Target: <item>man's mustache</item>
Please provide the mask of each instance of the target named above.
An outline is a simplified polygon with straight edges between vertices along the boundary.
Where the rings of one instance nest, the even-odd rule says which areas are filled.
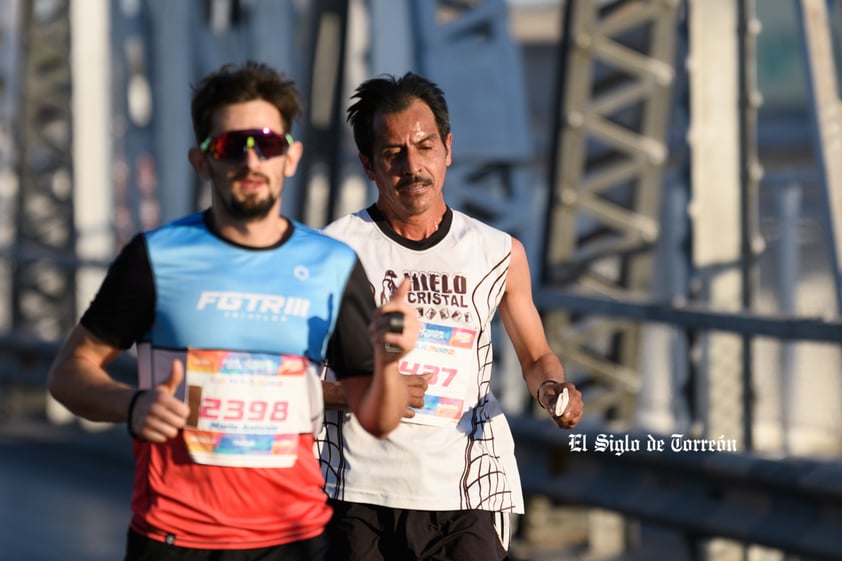
[[[236,171],[232,178],[234,180],[241,180],[251,178],[259,179],[268,183],[269,179],[266,175],[252,170],[247,167],[245,167]]]
[[[432,184],[432,180],[426,177],[418,175],[414,175],[400,180],[396,187],[399,190],[410,186],[414,184],[419,184],[428,185]]]

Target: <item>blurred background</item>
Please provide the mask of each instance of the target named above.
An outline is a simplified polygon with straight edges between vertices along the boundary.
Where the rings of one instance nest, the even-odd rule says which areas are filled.
[[[573,433],[557,430],[527,392],[506,336],[498,325],[495,391],[511,419],[528,508],[516,521],[512,560],[708,560],[799,561],[842,558],[842,320],[842,129],[838,77],[842,0],[0,0],[0,561],[107,560],[122,558],[132,474],[130,444],[124,428],[79,421],[45,395],[46,370],[59,343],[85,309],[115,253],[135,233],[207,206],[209,193],[188,165],[190,85],[223,63],[257,59],[285,70],[301,86],[306,114],[291,132],[305,144],[305,158],[284,193],[284,213],[315,227],[373,202],[376,191],[362,173],[344,116],[353,88],[369,76],[417,71],[441,85],[450,106],[454,138],[445,196],[449,203],[522,239],[530,257],[535,295],[551,343],[585,398],[587,416]],[[134,358],[127,355],[113,365],[113,375],[133,381]]]

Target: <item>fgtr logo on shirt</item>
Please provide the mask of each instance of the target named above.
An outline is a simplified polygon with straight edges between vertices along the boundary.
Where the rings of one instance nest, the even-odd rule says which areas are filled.
[[[197,311],[209,308],[232,314],[252,314],[283,315],[307,317],[310,303],[308,299],[278,295],[220,291],[206,291],[201,293],[196,306]]]

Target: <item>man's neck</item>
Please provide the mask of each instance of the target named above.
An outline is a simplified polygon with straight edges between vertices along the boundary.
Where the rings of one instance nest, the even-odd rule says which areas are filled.
[[[282,240],[291,224],[287,219],[273,211],[265,218],[251,220],[235,219],[220,215],[223,214],[211,208],[209,217],[213,230],[221,237],[235,244],[248,247],[261,248],[274,246]]]
[[[398,235],[409,240],[418,241],[424,240],[430,237],[437,232],[447,210],[446,205],[442,204],[440,208],[432,209],[421,214],[402,216],[393,212],[386,211],[382,208],[378,206],[378,208],[385,218],[389,225]]]

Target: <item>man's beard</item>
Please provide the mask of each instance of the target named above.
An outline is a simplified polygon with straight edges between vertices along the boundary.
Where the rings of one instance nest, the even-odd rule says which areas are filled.
[[[262,219],[266,217],[275,205],[278,199],[273,196],[261,200],[249,199],[242,201],[231,198],[232,199],[219,198],[229,215],[233,218],[248,220]]]
[[[278,201],[278,197],[270,194],[267,198],[261,200],[254,197],[246,197],[245,200],[237,200],[232,193],[228,198],[216,187],[216,181],[213,181],[213,187],[215,191],[215,200],[222,205],[227,213],[233,218],[249,221],[262,219],[266,217]]]

